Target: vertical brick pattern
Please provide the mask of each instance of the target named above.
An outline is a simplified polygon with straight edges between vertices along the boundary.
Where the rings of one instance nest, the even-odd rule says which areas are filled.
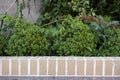
[[[19,73],[19,68],[18,70],[19,65],[18,64],[18,60],[16,59],[17,60],[12,60],[12,67],[11,65],[12,71],[12,75],[18,75]]]
[[[28,75],[28,60],[27,59],[25,60],[21,60],[21,75]]]
[[[65,70],[66,72],[65,67],[65,59],[58,59],[58,75],[65,75]]]
[[[48,75],[56,75],[56,60],[50,59],[49,59],[49,65],[48,63],[49,66]]]
[[[86,60],[86,65],[87,63],[86,69],[87,67],[86,71],[86,75],[93,75],[94,69],[94,60]]]
[[[105,75],[112,75],[112,67],[113,63],[112,65],[112,60],[109,60],[109,59],[105,61]]]
[[[84,75],[84,60],[77,60],[77,74],[80,75]]]
[[[114,61],[115,65],[115,75],[116,75],[120,76],[120,59],[118,60],[116,60]]]
[[[2,62],[2,75],[9,75],[9,59],[3,59]]]
[[[68,66],[67,71],[68,73],[66,74],[71,75],[75,75],[75,60],[68,60]]]
[[[39,71],[40,75],[47,75],[47,60],[45,59],[40,59],[39,62]]]
[[[32,75],[49,76],[120,76],[120,58],[114,57],[103,57],[105,58],[100,57],[96,58],[88,57],[0,57],[0,76],[9,76],[13,75],[18,76],[28,76]]]
[[[97,76],[98,74],[99,76],[103,74],[102,73],[103,67],[102,69],[103,65],[102,62],[103,64],[102,60],[96,60],[96,71],[95,71]]]
[[[30,75],[37,75],[37,59],[32,59],[30,62]]]

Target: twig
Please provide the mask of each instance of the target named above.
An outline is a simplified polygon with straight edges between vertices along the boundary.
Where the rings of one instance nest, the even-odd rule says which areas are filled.
[[[10,6],[11,7],[7,7],[9,8],[5,11],[5,13],[9,11],[13,6],[14,5],[16,0],[14,0]]]
[[[59,22],[63,20],[65,20],[63,19],[67,16],[62,16],[60,19],[53,21],[43,25],[42,27],[43,27],[53,24],[57,22]]]

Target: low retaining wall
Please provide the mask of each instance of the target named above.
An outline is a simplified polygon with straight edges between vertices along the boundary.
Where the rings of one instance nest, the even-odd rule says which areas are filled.
[[[120,58],[118,57],[0,57],[0,75],[3,76],[87,76],[109,76],[111,77],[120,76]]]

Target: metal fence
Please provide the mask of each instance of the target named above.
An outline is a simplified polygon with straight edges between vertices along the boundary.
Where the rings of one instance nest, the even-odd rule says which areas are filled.
[[[29,20],[33,22],[35,22],[39,15],[40,4],[40,0],[31,0],[30,3],[30,13],[28,16],[28,9],[29,11],[28,7],[26,7],[23,11],[23,15],[25,19],[27,18]],[[0,0],[0,14],[7,12],[9,15],[14,15],[16,12],[16,6],[17,6],[15,2],[17,0]],[[27,5],[28,0],[24,0],[26,4]],[[19,0],[20,4],[23,0]]]

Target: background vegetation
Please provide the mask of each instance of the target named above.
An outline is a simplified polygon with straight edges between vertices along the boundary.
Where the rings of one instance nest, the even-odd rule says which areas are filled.
[[[31,0],[28,0],[27,6],[24,2],[19,4],[19,0],[16,0],[17,10],[15,16],[9,16],[7,13],[1,14],[0,21],[0,56],[120,56],[120,21],[119,23],[120,17],[120,7],[119,9],[120,1],[118,0],[41,0],[40,16],[39,16],[37,20],[33,25],[31,22],[27,22],[22,15],[22,11],[25,7],[29,7],[30,9],[29,5]]]

